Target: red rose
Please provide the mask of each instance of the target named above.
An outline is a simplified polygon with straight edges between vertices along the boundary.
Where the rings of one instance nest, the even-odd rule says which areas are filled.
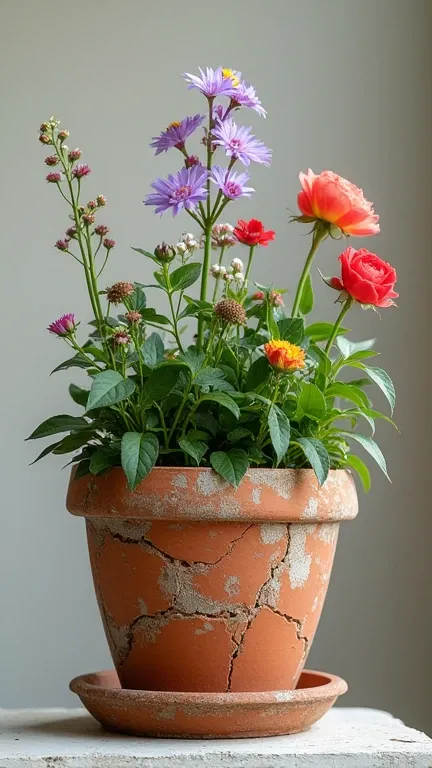
[[[234,234],[238,241],[249,246],[257,246],[255,245],[267,246],[269,242],[273,240],[275,236],[275,232],[271,230],[265,231],[263,223],[256,219],[252,219],[248,222],[240,219],[234,229]]]
[[[396,272],[392,266],[364,248],[357,250],[349,246],[339,257],[342,267],[341,279],[335,277],[331,278],[331,286],[337,290],[344,291],[361,304],[367,304],[380,307],[388,307],[394,304],[393,299],[399,295],[393,290],[397,279]]]

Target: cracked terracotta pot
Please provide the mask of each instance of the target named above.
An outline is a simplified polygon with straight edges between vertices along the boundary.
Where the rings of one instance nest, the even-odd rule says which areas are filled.
[[[85,517],[94,583],[106,635],[121,684],[125,688],[151,691],[194,692],[261,692],[294,689],[309,652],[323,606],[335,552],[340,521],[354,518],[357,513],[357,498],[352,475],[342,470],[331,471],[325,484],[320,488],[312,470],[250,469],[236,491],[208,468],[154,468],[133,493],[128,490],[122,469],[113,469],[106,476],[71,478],[66,504],[71,513]]]

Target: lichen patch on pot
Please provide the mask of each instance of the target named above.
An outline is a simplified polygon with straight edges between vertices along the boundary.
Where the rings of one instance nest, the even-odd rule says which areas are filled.
[[[298,524],[293,524],[290,529],[290,543],[287,557],[289,578],[292,589],[303,588],[309,577],[312,557],[306,550],[306,545],[307,537],[313,532],[314,526]]]

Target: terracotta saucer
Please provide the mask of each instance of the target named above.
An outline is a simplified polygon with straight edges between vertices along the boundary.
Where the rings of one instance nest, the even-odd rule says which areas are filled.
[[[289,734],[307,730],[329,710],[339,696],[347,691],[347,683],[337,676],[315,671],[303,671],[296,690],[264,692],[216,693],[150,691],[122,689],[115,671],[109,670],[78,676],[71,681],[70,689],[77,694],[88,711],[108,730],[143,736],[175,738],[237,738],[271,736]]]

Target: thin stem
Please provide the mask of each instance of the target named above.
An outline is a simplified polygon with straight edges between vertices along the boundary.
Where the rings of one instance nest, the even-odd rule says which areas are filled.
[[[163,410],[155,400],[155,405],[159,413],[161,420],[161,424],[164,436],[164,443],[165,449],[168,449],[169,445],[169,439],[165,420]]]
[[[218,275],[215,280],[215,286],[213,294],[212,303],[214,304],[216,300],[218,291],[220,277]],[[222,246],[217,264],[218,264],[219,268],[222,264],[224,253],[226,246]]]
[[[247,287],[247,283],[249,276],[252,264],[252,261],[255,247],[254,245],[250,247],[249,256],[246,270],[245,275],[245,279],[244,284],[245,282],[245,287]]]
[[[211,244],[212,234],[211,225],[207,225],[205,232],[205,239],[204,256],[201,280],[200,301],[207,301],[207,288],[211,257]],[[204,323],[204,319],[201,315],[198,320],[198,348],[201,349],[203,348],[205,324]]]
[[[336,337],[343,320],[345,316],[351,308],[355,300],[350,296],[349,296],[343,306],[337,318],[325,348],[325,354],[329,354],[334,341]]]
[[[311,249],[310,249],[297,289],[292,310],[292,317],[296,317],[299,313],[299,309],[303,293],[315,254],[320,243],[327,237],[328,233],[324,227],[318,223],[314,231]]]
[[[180,338],[178,330],[177,314],[176,313],[172,297],[172,292],[170,282],[168,263],[163,263],[163,271],[167,288],[167,294],[170,306],[172,316],[173,324],[173,329],[174,335],[176,339],[178,347],[181,352],[185,352],[184,351]]]

